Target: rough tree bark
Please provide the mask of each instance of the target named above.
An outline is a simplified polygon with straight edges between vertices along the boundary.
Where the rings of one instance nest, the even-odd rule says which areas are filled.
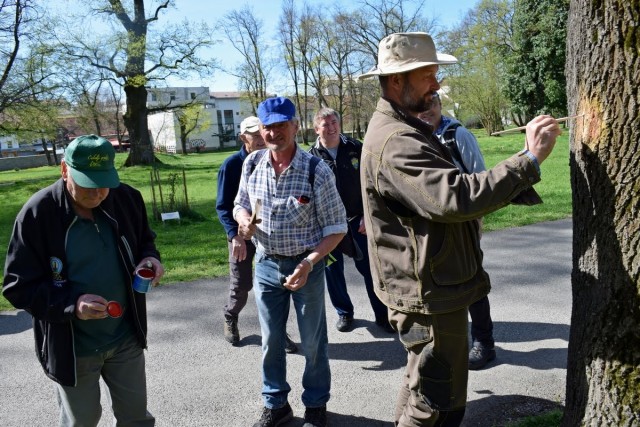
[[[571,133],[571,179],[573,191],[573,259],[572,282],[573,303],[567,374],[566,408],[562,426],[640,426],[640,140],[640,0],[571,0],[567,31],[567,60],[566,64],[567,90],[570,114],[585,114],[577,119]]]
[[[126,96],[127,110],[124,116],[124,123],[128,131],[131,144],[130,152],[125,164],[126,166],[154,163],[154,154],[149,135],[147,118],[148,114],[146,103],[147,95],[145,69],[145,61],[147,49],[147,28],[149,20],[145,15],[145,9],[144,0],[134,0],[134,16],[132,20],[126,13],[120,0],[109,0],[114,14],[128,33],[127,58],[125,70],[122,76],[125,82],[124,89]]]

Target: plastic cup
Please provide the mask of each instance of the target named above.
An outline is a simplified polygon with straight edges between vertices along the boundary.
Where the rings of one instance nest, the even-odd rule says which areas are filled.
[[[133,284],[133,288],[136,292],[143,293],[148,293],[151,289],[151,283],[155,276],[154,270],[147,268],[139,268],[135,273]]]

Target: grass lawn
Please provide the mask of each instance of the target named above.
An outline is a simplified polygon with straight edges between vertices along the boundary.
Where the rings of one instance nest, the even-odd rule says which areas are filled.
[[[187,215],[183,214],[180,222],[174,221],[161,222],[153,219],[152,210],[153,195],[150,181],[151,167],[122,167],[127,154],[117,154],[116,162],[121,180],[139,189],[145,199],[152,227],[157,233],[157,245],[162,255],[166,273],[163,284],[168,284],[227,274],[227,245],[225,233],[217,218],[215,207],[217,173],[222,161],[236,149],[221,152],[183,155],[156,155],[162,163],[159,167],[159,175],[165,181],[175,174],[181,178],[183,169],[186,176],[188,202],[191,212]],[[546,203],[535,207],[509,206],[485,218],[484,226],[486,231],[569,217],[571,213],[571,194],[568,162],[569,154],[567,132],[558,139],[557,148],[542,166],[543,181],[535,186]],[[0,172],[0,197],[3,207],[0,213],[0,242],[4,245],[0,255],[0,265],[4,266],[6,250],[15,217],[26,200],[36,191],[56,181],[60,175],[59,167],[41,167],[32,169]],[[520,134],[498,137],[489,137],[478,131],[477,136],[488,167],[493,165],[522,149],[524,137]],[[11,305],[0,295],[0,310],[12,309]],[[170,185],[164,183],[163,194],[166,202],[170,195]],[[175,197],[180,200],[181,185],[179,185]]]

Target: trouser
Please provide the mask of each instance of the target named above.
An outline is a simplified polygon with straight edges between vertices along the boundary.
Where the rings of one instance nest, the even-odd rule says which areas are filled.
[[[493,348],[495,344],[493,336],[493,323],[491,317],[489,300],[487,295],[469,306],[469,312],[471,319],[471,337],[473,345],[480,344],[488,348]]]
[[[346,316],[352,318],[354,315],[354,307],[347,291],[347,286],[344,274],[344,255],[337,249],[331,252],[335,261],[325,269],[325,273],[327,284],[327,288],[331,301],[339,316]],[[370,268],[366,236],[358,232],[360,216],[349,222],[350,231],[356,243],[359,247],[362,253],[362,259],[354,259],[354,263],[356,268],[363,278],[370,303],[373,310],[376,321],[383,322],[387,322],[387,308],[377,297],[373,288],[373,281]]]
[[[427,315],[418,313],[407,313],[390,310],[390,323],[399,333],[399,337],[407,352],[407,364],[396,404],[395,417],[395,426],[405,427],[459,426],[463,419],[466,405],[468,371],[467,308],[448,313]]]
[[[144,352],[134,336],[125,339],[118,347],[103,353],[84,357],[77,357],[76,361],[77,383],[75,387],[62,386],[56,382],[57,399],[60,409],[60,426],[69,427],[83,427],[96,426],[100,420],[102,409],[100,402],[100,376],[105,381],[109,391],[109,398],[118,426],[151,426],[155,425],[155,419],[147,410],[147,397]]]
[[[286,326],[291,300],[295,307],[302,348],[305,358],[305,366],[302,379],[303,392],[301,398],[303,405],[312,408],[322,406],[329,400],[331,376],[329,363],[323,271],[324,263],[320,260],[309,274],[306,285],[293,292],[283,287],[286,279],[306,255],[279,259],[259,252],[256,256],[256,281],[254,289],[262,336],[262,393],[265,407],[275,409],[285,406],[290,388],[286,378],[286,356],[285,352]]]
[[[256,249],[254,244],[247,239],[246,244],[247,255],[243,262],[232,256],[232,243],[228,242],[229,257],[228,261],[229,265],[230,279],[228,300],[224,308],[224,314],[226,318],[237,318],[239,314],[246,304],[248,299],[248,295],[253,286],[253,261]]]

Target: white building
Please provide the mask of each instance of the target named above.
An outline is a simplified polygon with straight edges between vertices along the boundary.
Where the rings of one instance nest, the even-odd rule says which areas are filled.
[[[148,88],[147,106],[150,110],[148,117],[149,130],[154,147],[157,151],[173,153],[182,153],[182,147],[180,141],[180,129],[176,114],[172,109],[177,109],[181,106],[197,103],[203,106],[211,124],[209,128],[198,133],[194,132],[189,135],[189,142],[188,149],[214,150],[226,147],[234,147],[238,145],[238,135],[240,131],[240,123],[245,117],[252,114],[252,110],[248,102],[242,100],[240,92],[209,92],[209,87],[169,87],[167,88]],[[158,108],[158,112],[152,111]]]

